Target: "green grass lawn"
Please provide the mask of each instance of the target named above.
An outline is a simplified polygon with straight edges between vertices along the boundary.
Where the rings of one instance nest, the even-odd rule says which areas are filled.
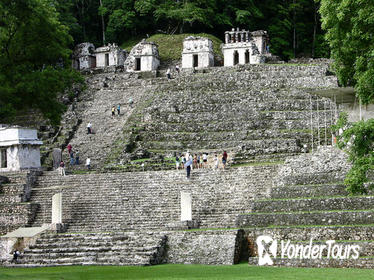
[[[217,266],[195,265],[163,265],[143,267],[95,266],[79,266],[61,267],[39,268],[0,268],[0,279],[14,279],[18,280],[29,279],[42,280],[47,279],[56,280],[91,279],[95,280],[124,279],[238,279],[269,280],[280,279],[284,280],[295,279],[299,280],[308,279],[335,279],[339,280],[352,279],[374,279],[374,271],[367,269],[336,269],[330,268],[326,269],[308,268],[288,268],[248,266],[244,263],[233,266]]]

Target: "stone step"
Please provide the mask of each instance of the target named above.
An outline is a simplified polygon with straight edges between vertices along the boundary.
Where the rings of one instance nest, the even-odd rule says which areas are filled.
[[[21,202],[22,198],[21,194],[17,195],[4,195],[0,194],[0,205],[2,204],[17,203]]]
[[[362,210],[342,211],[317,211],[295,212],[262,213],[240,214],[236,223],[238,227],[260,227],[277,226],[300,225],[343,225],[366,224],[374,223],[374,209],[366,209]]]
[[[331,184],[305,185],[299,185],[279,187],[273,187],[271,190],[270,197],[274,199],[283,199],[283,198],[287,199],[291,198],[308,197],[312,197],[335,196],[348,196],[348,192],[345,189],[345,187],[342,182],[337,182],[339,183]]]
[[[288,240],[309,242],[311,238],[315,240],[329,240],[352,241],[369,241],[374,240],[374,224],[364,224],[360,225],[339,225],[329,226],[313,225],[275,226],[271,226],[263,228],[258,227],[245,229],[246,233],[251,241],[254,243],[258,235],[268,235],[278,240]]]
[[[288,199],[273,200],[271,199],[260,201],[256,201],[253,203],[252,210],[254,212],[288,212],[321,210],[353,210],[370,209],[374,203],[374,196],[359,196],[357,197],[330,197],[310,198]]]

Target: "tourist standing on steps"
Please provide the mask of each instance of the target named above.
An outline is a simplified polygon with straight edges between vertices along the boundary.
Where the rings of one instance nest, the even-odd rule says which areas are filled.
[[[179,76],[180,72],[180,69],[178,63],[175,67],[175,69]]]
[[[181,168],[184,169],[184,165],[186,161],[185,157],[184,157],[182,153],[181,158]]]
[[[178,155],[176,155],[176,170],[178,170],[180,165],[180,157],[179,159]]]
[[[69,156],[70,156],[70,155],[72,151],[72,145],[69,143],[67,146],[67,148]]]
[[[167,78],[170,79],[171,79],[171,72],[169,67],[166,72]]]
[[[207,153],[203,153],[203,168],[207,168]]]
[[[118,104],[117,107],[117,112],[119,116],[120,114],[120,104]]]
[[[226,151],[224,151],[223,153],[222,160],[223,168],[224,170],[227,162],[227,158],[228,156]]]
[[[190,179],[191,168],[192,162],[192,156],[190,156],[190,157],[186,163],[185,164],[187,175],[187,179]]]
[[[218,161],[217,153],[214,158],[214,165],[217,170],[219,164]]]
[[[65,165],[63,161],[60,162],[60,167],[59,168],[60,174],[61,176],[65,176],[66,175],[65,172]]]
[[[115,106],[112,106],[111,113],[112,111],[112,119],[115,115]]]
[[[86,164],[87,170],[90,170],[91,167],[90,164],[91,161],[89,157],[86,159]]]
[[[128,102],[130,106],[131,109],[133,107],[133,103],[134,103],[132,98],[130,97]]]
[[[89,122],[87,125],[87,134],[92,134],[92,124]]]
[[[75,161],[74,154],[72,151],[70,154],[70,164],[71,166],[75,164]]]
[[[79,165],[79,151],[77,150],[75,154],[75,164],[78,165]]]

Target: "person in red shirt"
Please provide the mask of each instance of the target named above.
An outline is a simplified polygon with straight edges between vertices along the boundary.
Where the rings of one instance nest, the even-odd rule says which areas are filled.
[[[67,145],[67,149],[70,156],[72,149],[72,145],[70,143]]]
[[[224,170],[227,162],[227,158],[228,156],[226,151],[224,151],[222,157],[223,168]]]

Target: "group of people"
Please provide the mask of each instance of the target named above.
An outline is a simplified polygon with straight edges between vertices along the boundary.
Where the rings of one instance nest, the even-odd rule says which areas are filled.
[[[70,160],[70,166],[77,165],[81,164],[80,163],[79,156],[79,151],[77,150],[74,152],[71,144],[69,143],[67,146],[67,150]],[[65,164],[63,160],[61,160],[59,167],[59,171],[60,175],[65,176]],[[91,161],[89,157],[87,157],[86,162],[86,166],[88,170],[91,168]]]
[[[116,112],[117,110],[117,113],[118,117],[121,113],[121,104],[116,105],[118,106],[114,105],[112,106],[111,110],[111,114],[112,118],[115,117]],[[134,103],[133,99],[130,97],[128,101],[128,106],[129,104],[130,108],[132,108]]]
[[[120,104],[118,104],[116,109],[115,105],[113,105],[111,110],[112,114],[112,118],[113,117],[115,116],[115,112],[117,108],[117,114],[120,115],[120,111],[121,107]]]
[[[177,154],[176,157],[176,167],[177,171],[180,167],[181,169],[186,168],[187,174],[187,178],[190,179],[191,169],[208,168],[208,153],[196,154],[193,155],[188,152],[184,155],[180,155],[180,158]],[[222,164],[222,168],[225,169],[227,161],[228,155],[226,151],[224,151],[221,157]],[[217,154],[215,154],[213,160],[214,165],[213,165],[215,169],[219,169],[219,159]]]

